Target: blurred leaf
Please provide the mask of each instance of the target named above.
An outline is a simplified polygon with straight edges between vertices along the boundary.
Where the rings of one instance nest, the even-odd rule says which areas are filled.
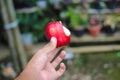
[[[120,57],[120,52],[117,52],[117,57]]]
[[[94,75],[98,72],[97,69],[93,69],[92,73],[90,74],[93,75]]]
[[[112,69],[108,69],[107,73],[110,74],[112,74],[113,70]]]
[[[36,24],[35,23],[34,28],[35,30],[39,30],[40,29],[40,25]]]
[[[33,36],[33,42],[37,42],[38,41],[37,36]]]

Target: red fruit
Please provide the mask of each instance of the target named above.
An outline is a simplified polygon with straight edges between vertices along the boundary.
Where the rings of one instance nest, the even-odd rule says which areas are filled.
[[[55,37],[57,40],[57,47],[59,47],[67,45],[70,43],[70,34],[71,34],[69,30],[65,27],[63,25],[61,22],[62,21],[58,21],[54,22],[49,22],[46,26],[46,35],[49,40],[52,38],[50,37]]]

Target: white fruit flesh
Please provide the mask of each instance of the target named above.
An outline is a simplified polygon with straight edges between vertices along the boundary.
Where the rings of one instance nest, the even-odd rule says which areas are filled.
[[[71,33],[70,32],[64,25],[63,28],[63,29],[66,35],[66,36],[70,36]]]

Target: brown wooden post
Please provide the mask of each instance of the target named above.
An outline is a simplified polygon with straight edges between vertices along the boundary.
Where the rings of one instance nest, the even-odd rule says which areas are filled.
[[[24,47],[20,37],[21,36],[20,33],[18,26],[18,24],[16,27],[12,29],[13,34],[15,42],[16,49],[18,54],[19,54],[20,61],[22,66],[22,69],[24,69],[24,68],[27,63],[27,56],[26,56]],[[9,21],[12,22],[16,21],[16,16],[15,12],[16,14],[13,4],[13,0],[4,0],[6,3],[6,5],[8,12],[7,12],[9,17]]]
[[[20,72],[20,68],[18,67],[20,66],[19,63],[17,56],[17,54],[14,43],[12,32],[11,30],[6,30],[7,35],[8,37],[7,36],[10,50],[10,52],[12,55],[15,69],[17,72]],[[0,8],[1,6],[1,12],[4,24],[5,25],[9,23],[8,17],[5,4],[4,1],[5,0],[0,0],[0,6],[1,4]]]

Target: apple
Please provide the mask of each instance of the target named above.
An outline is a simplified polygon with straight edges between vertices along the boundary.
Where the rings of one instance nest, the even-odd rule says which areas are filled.
[[[51,37],[55,37],[57,40],[57,46],[55,47],[59,47],[68,45],[70,42],[70,36],[71,34],[69,30],[63,25],[61,21],[58,21],[54,22],[56,21],[53,21],[49,22],[46,26],[46,35],[49,41],[51,38]]]

